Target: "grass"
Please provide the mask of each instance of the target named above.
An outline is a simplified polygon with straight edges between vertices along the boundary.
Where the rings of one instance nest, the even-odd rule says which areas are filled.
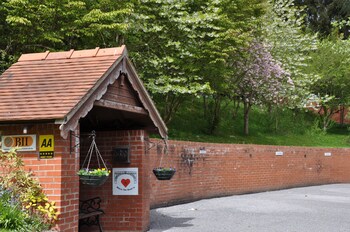
[[[228,106],[222,113],[221,121],[218,128],[215,133],[211,135],[207,133],[208,124],[206,118],[203,117],[202,105],[199,101],[191,102],[187,102],[173,119],[169,125],[169,139],[176,140],[222,143],[279,145],[294,146],[334,147],[350,147],[350,138],[348,128],[343,126],[335,125],[325,133],[318,126],[318,116],[310,112],[300,111],[294,111],[287,109],[276,111],[278,112],[267,113],[266,109],[254,107],[250,115],[250,134],[247,136],[243,134],[243,117],[241,110],[233,119],[231,110]]]

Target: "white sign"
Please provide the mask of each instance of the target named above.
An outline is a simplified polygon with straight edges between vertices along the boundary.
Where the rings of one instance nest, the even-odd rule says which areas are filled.
[[[325,156],[331,156],[333,155],[329,152],[325,152],[324,155]]]
[[[17,151],[36,151],[36,135],[4,135],[6,136],[2,136],[1,143],[1,149],[4,151],[8,151],[13,148],[18,148]]]
[[[284,153],[281,151],[276,151],[275,154],[277,156],[283,156]]]
[[[113,195],[138,195],[138,168],[113,168]]]

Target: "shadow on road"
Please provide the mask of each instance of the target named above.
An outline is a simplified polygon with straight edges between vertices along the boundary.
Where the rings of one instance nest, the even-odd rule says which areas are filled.
[[[156,210],[152,210],[150,216],[151,220],[150,227],[150,232],[158,232],[167,230],[172,228],[181,227],[190,227],[194,225],[190,223],[187,223],[195,218],[191,217],[183,218],[178,218],[167,215],[165,215],[161,213]]]

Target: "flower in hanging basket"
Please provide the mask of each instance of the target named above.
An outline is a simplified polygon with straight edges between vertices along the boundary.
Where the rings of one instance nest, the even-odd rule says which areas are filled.
[[[108,178],[110,171],[105,168],[101,168],[96,169],[80,169],[77,174],[79,175],[80,180],[82,184],[93,186],[100,186],[105,183]]]
[[[80,169],[77,174],[80,176],[109,176],[109,175],[111,171],[106,169],[107,168],[99,168],[97,169]]]
[[[173,176],[175,174],[176,170],[175,168],[167,168],[163,167],[153,168],[153,173],[154,173],[158,180],[170,180]]]

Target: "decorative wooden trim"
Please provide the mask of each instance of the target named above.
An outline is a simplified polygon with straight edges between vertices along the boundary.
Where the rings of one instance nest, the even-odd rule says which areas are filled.
[[[163,139],[167,139],[167,128],[150,97],[131,62],[127,56],[127,51],[125,47],[123,47],[124,49],[122,54],[107,71],[71,111],[66,115],[65,119],[60,126],[61,136],[66,139],[70,131],[74,130],[78,125],[80,118],[85,117],[94,105],[104,107],[125,111],[141,114],[149,116],[158,132]],[[132,106],[127,104],[114,102],[103,99],[100,98],[107,92],[108,86],[112,84],[123,75],[128,79],[133,89],[137,94],[143,106],[144,107],[136,106]]]
[[[65,122],[61,124],[60,128],[61,132],[61,136],[65,139],[68,137],[69,131],[74,130],[77,126],[79,122],[80,118],[85,117],[88,113],[93,108],[95,100],[100,100],[101,98],[106,92],[109,85],[114,83],[119,77],[122,70],[121,61],[125,58],[121,55],[110,68],[97,82],[94,87],[89,90],[89,91],[73,109],[67,114]]]
[[[129,105],[127,104],[110,101],[108,100],[100,99],[93,104],[96,106],[97,106],[109,108],[119,110],[136,113],[146,115],[148,115],[147,111],[144,108],[136,106]]]
[[[134,90],[138,93],[140,99],[144,107],[149,113],[149,115],[155,126],[158,130],[158,132],[161,136],[163,139],[167,139],[167,132],[168,130],[158,111],[150,97],[141,80],[138,76],[136,71],[130,60],[129,60],[127,56],[125,60],[126,64],[126,67],[127,77]]]

